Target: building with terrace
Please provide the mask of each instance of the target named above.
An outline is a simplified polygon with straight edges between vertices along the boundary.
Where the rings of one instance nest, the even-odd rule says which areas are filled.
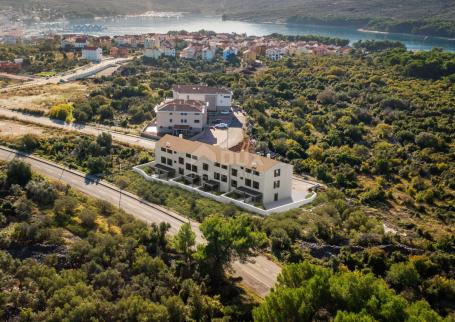
[[[230,110],[232,103],[232,98],[233,94],[231,90],[224,88],[204,86],[205,85],[176,85],[172,87],[173,93],[173,99],[196,100],[203,101],[208,103],[208,112],[214,112],[226,110]]]
[[[264,205],[282,200],[290,200],[292,193],[292,184],[293,166],[273,159],[242,151],[238,153],[220,148],[220,147],[165,134],[156,144],[155,151],[155,160],[152,167],[161,178],[170,178],[179,177],[181,181],[194,186],[200,186],[204,190],[219,193],[226,193],[232,198],[256,205]]]
[[[175,135],[193,136],[203,131],[207,125],[207,111],[208,103],[202,101],[196,100],[170,99],[172,100],[167,100],[155,107],[156,119],[156,126],[158,135],[170,134]]]

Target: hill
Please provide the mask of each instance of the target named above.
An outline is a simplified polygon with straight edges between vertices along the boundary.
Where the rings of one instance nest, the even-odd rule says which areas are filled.
[[[275,21],[291,23],[313,23],[337,25],[347,25],[384,31],[409,33],[447,37],[455,37],[455,0],[437,0],[433,1],[413,0],[396,1],[388,0],[372,0],[368,1],[352,0],[343,0],[335,2],[328,0],[286,0],[278,2],[270,0],[251,0],[247,1],[233,0],[132,0],[127,2],[118,0],[99,0],[95,1],[83,0],[0,0],[0,8],[12,8],[17,11],[27,14],[33,13],[43,18],[53,18],[61,16],[72,17],[88,17],[114,15],[135,14],[142,13],[146,11],[174,11],[197,12],[223,14],[226,19],[257,21]]]

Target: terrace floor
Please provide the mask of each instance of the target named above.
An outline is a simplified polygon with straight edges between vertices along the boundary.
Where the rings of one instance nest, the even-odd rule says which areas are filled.
[[[307,181],[294,177],[292,180],[292,194],[291,198],[284,199],[264,204],[265,209],[270,209],[296,202],[306,199],[311,192],[310,189],[314,187],[315,185],[313,182]]]

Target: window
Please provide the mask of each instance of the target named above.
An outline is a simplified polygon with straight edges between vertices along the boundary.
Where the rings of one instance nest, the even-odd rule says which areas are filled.
[[[278,180],[279,181],[274,181],[274,189],[280,188],[280,181]]]
[[[183,157],[179,157],[179,162],[178,160],[179,164],[184,164],[184,158]]]
[[[221,165],[221,168],[226,170],[228,168],[227,165]]]
[[[169,115],[173,115],[172,111],[171,113],[170,111]]]
[[[275,193],[274,196],[274,201],[278,201],[278,197],[279,197],[278,193]]]
[[[167,149],[167,153],[173,154],[172,153],[173,151],[169,149]]]
[[[197,172],[198,170],[198,169],[196,165],[192,165],[192,170],[193,172]]]
[[[209,165],[205,163],[203,163],[203,169],[204,171],[208,171],[209,169]]]
[[[194,123],[200,123],[200,120],[194,120]]]
[[[259,182],[255,181],[253,181],[253,188],[255,189],[259,189]]]
[[[208,181],[208,176],[209,175],[205,174],[202,176],[203,180],[204,181]]]
[[[179,175],[184,175],[184,169],[183,168],[179,168],[178,173],[179,171]]]
[[[245,169],[246,173],[251,173],[252,171],[253,170],[247,168]]]
[[[274,169],[274,177],[276,177],[280,176],[281,170],[280,169],[276,169],[275,171]]]
[[[199,159],[198,158],[197,156],[192,155],[191,158],[195,160]]]
[[[169,122],[172,123],[173,121],[173,119],[170,119]]]
[[[192,171],[191,170],[191,164],[187,163],[186,164],[186,170]]]
[[[161,151],[164,152],[166,152],[166,149],[162,147],[161,146]]]
[[[231,172],[232,176],[237,176],[238,172],[238,170],[236,169],[231,169]]]
[[[216,172],[214,174],[214,179],[219,180],[220,180],[220,174]]]
[[[261,174],[257,171],[253,171],[253,174],[257,176],[258,176]]]
[[[251,181],[250,179],[245,179],[245,184],[246,186],[251,187],[252,182]]]
[[[220,167],[220,163],[216,162],[215,163],[215,167]]]
[[[227,176],[226,175],[222,175],[221,177],[221,181],[223,182],[227,182]]]
[[[161,157],[161,162],[162,164],[166,164],[166,158],[165,157]]]
[[[186,157],[189,158],[191,158],[191,154],[186,153]]]
[[[237,187],[237,181],[235,180],[231,180],[231,186],[235,188]]]
[[[171,159],[167,159],[167,165],[168,165],[172,166],[173,164],[173,160]]]

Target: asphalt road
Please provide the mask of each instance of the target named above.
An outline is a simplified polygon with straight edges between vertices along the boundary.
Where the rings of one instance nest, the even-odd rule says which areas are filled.
[[[44,126],[57,128],[68,131],[77,131],[89,135],[95,136],[103,132],[107,132],[111,134],[114,141],[126,144],[138,146],[148,149],[155,149],[155,141],[151,139],[146,138],[130,134],[123,133],[112,130],[107,127],[98,127],[74,123],[69,124],[61,121],[42,116],[27,114],[3,108],[0,107],[0,116],[21,121],[28,122]]]
[[[40,77],[28,82],[22,83],[24,84],[13,85],[0,89],[0,93],[4,92],[3,93],[11,91],[24,89],[49,84],[55,84],[59,83],[62,78],[65,81],[69,81],[77,79],[81,79],[97,73],[102,70],[116,64],[121,64],[126,62],[132,59],[132,57],[129,58],[105,58],[102,62],[95,64],[90,64],[82,66],[66,72],[62,75],[55,76],[46,78]]]
[[[44,176],[55,180],[59,180],[84,193],[93,197],[110,202],[114,205],[119,206],[126,212],[143,221],[149,223],[167,222],[171,225],[170,234],[175,234],[183,223],[189,220],[176,213],[147,202],[132,194],[120,190],[116,187],[104,181],[98,181],[91,177],[76,171],[67,169],[43,159],[33,156],[19,155],[15,151],[0,147],[0,160],[9,161],[15,158],[19,158],[30,164],[34,171]],[[244,263],[234,262],[233,267],[234,271],[232,275],[242,277],[242,283],[248,288],[261,296],[265,296],[276,283],[276,279],[281,269],[278,265],[263,256],[253,258],[254,263]],[[204,240],[199,229],[199,224],[191,221],[192,226],[197,236],[197,243],[204,243]]]

